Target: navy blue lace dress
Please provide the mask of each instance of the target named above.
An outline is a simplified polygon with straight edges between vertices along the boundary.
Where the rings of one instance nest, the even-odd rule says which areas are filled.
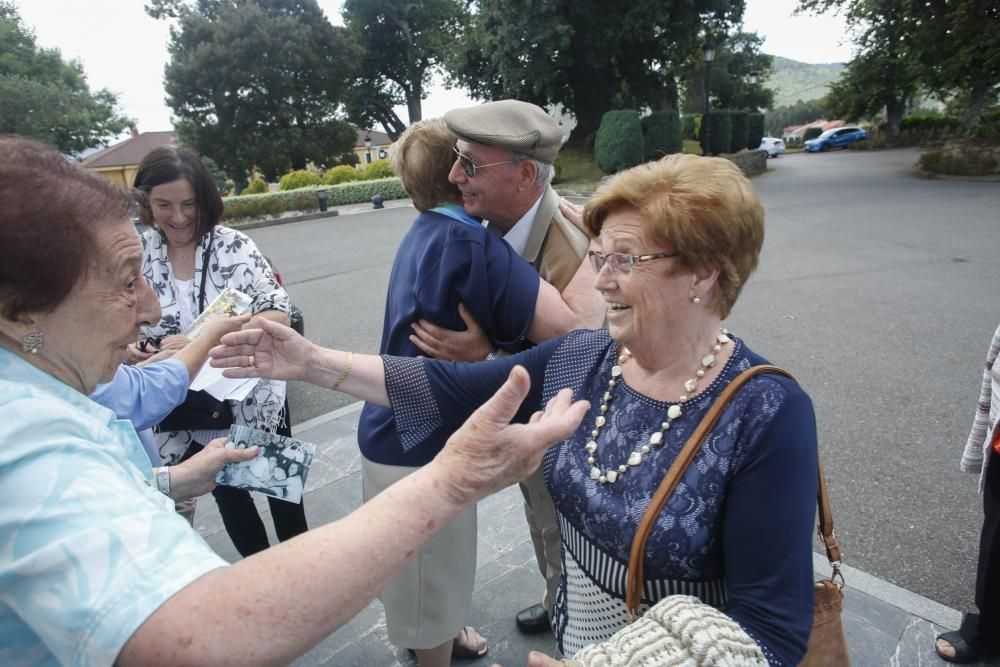
[[[729,404],[663,511],[647,543],[643,607],[674,594],[693,595],[706,604],[723,610],[756,642],[771,665],[796,665],[804,654],[812,619],[813,583],[811,536],[814,527],[817,465],[816,425],[811,401],[798,385],[783,377],[765,375],[752,379]],[[565,386],[573,389],[575,399],[589,399],[592,408],[575,434],[547,452],[542,466],[558,512],[562,536],[562,578],[554,610],[553,626],[561,652],[569,656],[584,646],[605,640],[627,623],[624,596],[626,570],[633,533],[659,483],[694,428],[730,380],[750,366],[768,363],[739,340],[718,378],[691,398],[665,435],[665,443],[611,485],[592,480],[585,447],[620,348],[605,331],[579,331],[510,357],[472,365],[385,356],[387,388],[402,441],[420,442],[442,429],[453,430],[503,382],[514,364],[521,363],[532,377],[532,389],[517,418],[525,419]],[[597,458],[602,467],[619,465],[659,427],[669,403],[653,400],[619,381],[600,437]]]

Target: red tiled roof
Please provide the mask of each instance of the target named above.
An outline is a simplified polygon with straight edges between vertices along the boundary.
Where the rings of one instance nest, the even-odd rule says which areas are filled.
[[[138,165],[147,153],[157,147],[180,143],[176,133],[172,131],[161,131],[159,132],[144,132],[95,153],[81,161],[81,166],[85,168],[102,168]]]

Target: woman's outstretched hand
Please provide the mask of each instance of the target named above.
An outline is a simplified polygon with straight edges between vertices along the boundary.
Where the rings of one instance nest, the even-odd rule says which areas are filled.
[[[231,378],[266,378],[282,380],[308,380],[309,370],[315,346],[290,328],[266,319],[258,319],[257,324],[261,327],[232,332],[222,337],[220,344],[209,352],[212,367],[225,368],[224,375]]]
[[[435,470],[446,471],[447,488],[453,500],[460,504],[474,502],[527,477],[537,469],[546,450],[554,444],[570,436],[577,428],[589,408],[588,401],[573,401],[571,389],[563,389],[547,403],[543,411],[536,412],[527,424],[510,424],[530,388],[530,377],[523,367],[515,366],[506,382],[490,399],[474,412],[448,440],[445,447],[434,459],[432,466]]]

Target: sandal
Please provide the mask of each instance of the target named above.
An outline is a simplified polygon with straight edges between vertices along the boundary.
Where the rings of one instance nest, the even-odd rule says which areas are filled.
[[[473,628],[469,626],[464,626],[455,639],[453,645],[452,657],[458,659],[475,659],[484,656],[488,650],[488,645],[485,639]],[[481,643],[482,649],[475,648]]]
[[[959,631],[952,631],[939,635],[936,639],[935,648],[936,652],[943,660],[954,663],[961,664],[967,664],[975,662],[987,656],[981,651],[968,643],[962,636]],[[952,647],[954,651],[954,656],[949,656],[944,654],[938,644],[939,641],[944,641]]]

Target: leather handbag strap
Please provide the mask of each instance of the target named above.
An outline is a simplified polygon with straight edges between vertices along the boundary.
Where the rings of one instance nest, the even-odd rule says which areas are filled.
[[[728,403],[742,385],[755,376],[764,373],[775,373],[796,380],[790,373],[779,367],[771,365],[752,366],[732,380],[712,406],[691,435],[661,482],[639,524],[633,539],[626,579],[626,604],[630,621],[637,617],[642,595],[643,570],[645,546],[657,518],[708,434],[715,425]],[[821,509],[826,498],[825,486],[820,473],[821,484],[819,494]],[[832,521],[827,500],[825,509],[832,540]]]

